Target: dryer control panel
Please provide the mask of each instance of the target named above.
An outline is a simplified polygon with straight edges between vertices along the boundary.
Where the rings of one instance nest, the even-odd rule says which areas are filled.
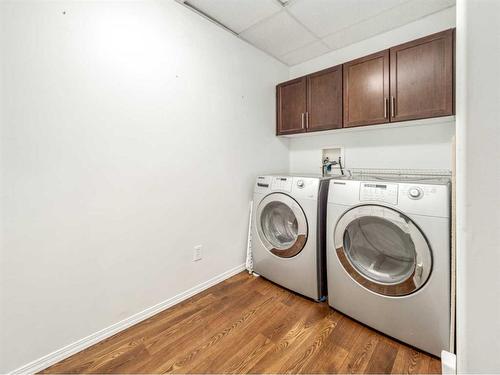
[[[258,176],[254,188],[254,193],[259,194],[268,194],[276,192],[280,192],[289,195],[294,199],[307,199],[316,200],[318,197],[320,182],[320,178],[316,177],[298,176],[290,176],[269,175],[265,176]]]
[[[290,192],[292,191],[292,184],[293,178],[291,177],[284,177],[274,176],[272,180],[272,187],[271,185],[272,190],[280,190]]]
[[[331,179],[328,195],[328,203],[346,206],[355,206],[361,203],[366,204],[378,204],[384,206],[396,207],[406,214],[424,215],[438,217],[449,217],[450,213],[450,187],[448,183],[440,184],[404,183],[390,183],[378,181],[364,181]]]
[[[397,205],[398,201],[398,184],[372,182],[366,183],[362,182],[360,188],[360,201],[378,201],[395,205]]]

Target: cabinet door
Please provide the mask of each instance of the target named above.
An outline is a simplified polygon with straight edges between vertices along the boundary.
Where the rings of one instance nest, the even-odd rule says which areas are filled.
[[[389,88],[389,50],[385,50],[344,64],[343,70],[344,80],[344,127],[350,127],[385,123],[389,122],[388,110]]]
[[[453,114],[453,30],[449,30],[398,46],[390,49],[391,79],[391,122],[449,115]]]
[[[306,125],[307,131],[312,131],[334,129],[342,127],[342,66],[340,65],[307,76],[307,102]]]
[[[281,84],[277,86],[277,135],[305,132],[306,99],[306,85],[307,81],[305,77],[301,77]]]

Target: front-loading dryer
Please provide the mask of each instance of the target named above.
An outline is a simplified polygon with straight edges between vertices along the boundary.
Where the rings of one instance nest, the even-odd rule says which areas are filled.
[[[397,179],[393,181],[376,179],[372,175],[370,179],[353,177],[331,180],[327,208],[327,262],[328,298],[330,306],[373,328],[413,346],[440,357],[442,350],[450,351],[450,185],[448,179],[435,179],[412,181]]]
[[[252,218],[252,252],[254,271],[258,274],[286,288],[315,300],[321,300],[326,294],[326,283],[325,279],[326,269],[325,259],[326,225],[326,202],[328,187],[328,180],[320,177],[280,175],[258,176],[254,188],[254,206]]]

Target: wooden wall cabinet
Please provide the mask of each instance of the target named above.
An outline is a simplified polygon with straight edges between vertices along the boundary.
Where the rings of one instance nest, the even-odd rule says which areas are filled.
[[[385,123],[389,122],[388,108],[389,94],[389,51],[385,50],[344,64],[344,118],[343,127],[350,127]]]
[[[342,128],[342,64],[310,75],[283,83],[277,86],[277,135],[281,135],[332,129]]]
[[[454,29],[438,33],[351,61],[344,64],[286,82],[277,86],[277,135],[370,125],[452,115],[454,114]]]
[[[342,105],[342,65],[334,67],[307,76],[307,131],[314,131],[336,129],[342,127],[343,112]]]
[[[397,46],[387,50],[359,59],[344,64],[344,127],[380,124],[390,122],[396,122],[449,115],[453,115],[453,30],[448,30]]]
[[[453,29],[442,32],[401,45],[390,49],[390,65],[391,73],[390,77],[391,109],[391,122],[419,119],[423,118],[444,116],[453,114]]]
[[[306,77],[302,77],[281,84],[277,86],[276,97],[277,95],[277,134],[280,135],[298,133],[305,131],[305,114],[307,111],[307,81]]]

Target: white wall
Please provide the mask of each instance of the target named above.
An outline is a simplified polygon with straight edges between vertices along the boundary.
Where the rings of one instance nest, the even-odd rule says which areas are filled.
[[[500,265],[500,83],[500,2],[496,0],[458,0],[457,5],[457,68],[457,276],[457,364],[459,373],[500,373],[500,365]]]
[[[401,125],[387,125],[338,131],[328,134],[311,135],[294,137],[290,139],[290,170],[295,173],[321,173],[321,149],[330,146],[344,146],[346,168],[384,168],[451,169],[451,144],[455,129],[455,122],[453,118],[448,118],[401,123]],[[401,27],[319,57],[290,68],[290,78],[294,78],[360,57],[455,26],[455,6],[429,16]]]
[[[344,148],[344,163],[347,168],[377,168],[400,169],[450,169],[452,153],[451,146],[451,140],[454,134],[454,117],[448,117],[444,119],[434,119],[427,121],[413,122],[412,124],[379,126],[371,127],[364,129],[349,129],[333,131],[326,134],[316,133],[298,138],[292,138],[290,142],[290,170],[294,173],[321,173],[322,157],[322,149],[340,146]]]
[[[171,297],[242,263],[246,244],[247,212],[253,180],[257,174],[288,169],[287,140],[275,138],[274,85],[288,77],[288,68],[170,0],[162,2],[6,1],[0,3],[1,119],[1,185],[0,374],[16,368]],[[203,244],[204,260],[192,263],[192,247]]]

